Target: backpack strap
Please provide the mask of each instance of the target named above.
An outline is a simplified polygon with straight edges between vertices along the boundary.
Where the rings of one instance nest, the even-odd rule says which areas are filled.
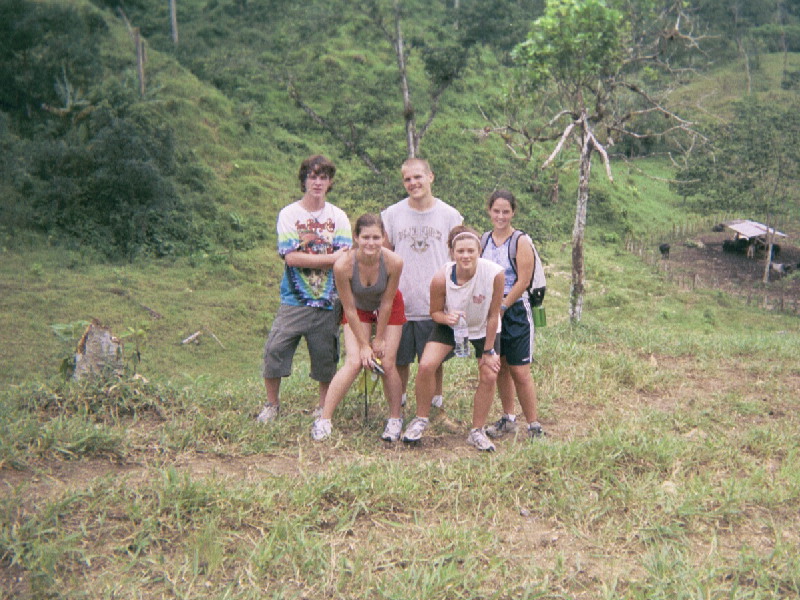
[[[509,261],[514,271],[515,275],[518,273],[516,260],[517,250],[520,238],[527,234],[523,231],[516,228],[512,233],[511,238],[508,249],[508,253]]]
[[[481,239],[481,257],[485,251],[487,245],[492,232],[491,231],[487,231],[482,234]]]
[[[546,286],[543,268],[540,257],[532,240],[528,234],[521,230],[515,230],[512,234],[512,242],[509,246],[509,258],[515,273],[517,272],[516,265],[516,254],[519,240],[523,237],[527,238],[531,245],[534,257],[534,269],[532,275],[531,282],[529,282],[529,289],[542,287]]]

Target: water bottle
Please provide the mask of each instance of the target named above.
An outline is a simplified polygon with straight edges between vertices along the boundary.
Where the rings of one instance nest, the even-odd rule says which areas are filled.
[[[454,351],[456,357],[469,357],[470,351],[469,332],[466,321],[465,316],[462,314],[454,327],[455,347]]]
[[[545,310],[543,306],[532,307],[533,320],[535,328],[541,328],[547,326],[546,314]]]

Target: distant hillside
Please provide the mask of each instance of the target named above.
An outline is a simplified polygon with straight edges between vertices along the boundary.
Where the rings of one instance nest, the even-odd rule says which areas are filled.
[[[391,16],[380,3],[184,0],[178,3],[178,44],[173,43],[167,1],[131,0],[123,12],[111,0],[14,0],[0,6],[0,78],[8,82],[0,93],[0,192],[0,210],[7,244],[26,231],[41,231],[69,246],[93,246],[103,257],[126,258],[234,251],[271,244],[276,211],[297,195],[296,168],[302,157],[319,152],[329,155],[340,167],[332,200],[353,215],[382,208],[402,196],[397,167],[407,155],[397,58],[389,41]],[[576,177],[569,159],[560,165],[554,198],[555,170],[541,172],[538,167],[553,145],[534,147],[532,161],[516,156],[492,130],[504,122],[510,103],[509,51],[525,37],[529,22],[541,13],[541,1],[497,2],[463,2],[459,13],[448,3],[407,2],[401,23],[408,52],[408,76],[418,131],[424,131],[419,153],[430,160],[436,173],[435,193],[454,204],[479,228],[487,225],[482,202],[493,189],[506,186],[518,194],[524,209],[517,222],[542,240],[571,231]],[[625,141],[615,148],[632,162],[615,161],[613,185],[595,168],[588,234],[606,242],[685,218],[685,209],[667,185],[673,168],[657,141],[646,148]],[[717,70],[690,80],[672,96],[672,107],[698,122],[726,116],[726,104],[746,90],[743,68],[723,55]],[[796,101],[797,55],[761,54],[750,65],[751,88],[780,102]],[[140,30],[146,54],[144,96],[140,96],[133,28]],[[647,152],[656,158],[635,158]]]

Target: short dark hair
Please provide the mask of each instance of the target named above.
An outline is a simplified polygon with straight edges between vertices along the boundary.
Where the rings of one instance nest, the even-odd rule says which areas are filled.
[[[494,203],[498,199],[506,199],[509,203],[513,212],[516,212],[517,208],[517,203],[515,198],[512,192],[505,190],[497,190],[493,193],[492,193],[487,202],[487,208],[491,209]]]
[[[333,181],[336,171],[335,165],[326,157],[322,155],[314,155],[304,160],[300,166],[299,175],[300,187],[302,192],[306,193],[306,180],[309,175],[314,174],[327,174],[331,181],[329,192],[333,186]]]

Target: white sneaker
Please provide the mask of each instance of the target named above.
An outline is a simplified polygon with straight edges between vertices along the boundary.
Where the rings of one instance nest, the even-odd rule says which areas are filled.
[[[476,448],[481,451],[495,451],[495,446],[487,437],[482,428],[475,428],[470,431],[467,442]]]
[[[406,429],[403,435],[402,440],[405,442],[418,442],[421,438],[423,433],[429,424],[429,420],[427,418],[415,417]]]
[[[432,399],[431,405],[434,407],[441,408],[443,404],[443,396],[441,395],[434,395]]]
[[[265,403],[261,411],[257,417],[257,422],[262,423],[266,423],[274,420],[278,417],[279,413],[279,405],[277,404]]]
[[[331,435],[332,427],[331,420],[327,419],[318,418],[314,422],[311,428],[311,436],[316,441],[321,441],[327,438]]]
[[[395,442],[399,440],[401,434],[403,421],[402,418],[388,418],[384,431],[381,437],[384,441]]]

